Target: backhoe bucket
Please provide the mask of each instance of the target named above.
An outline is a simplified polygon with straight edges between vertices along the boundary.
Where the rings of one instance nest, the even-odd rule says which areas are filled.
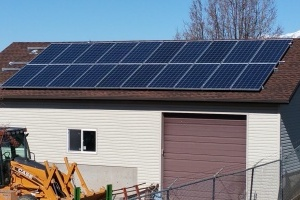
[[[81,187],[80,198],[80,199],[85,200],[105,200],[106,191],[104,187],[100,188],[98,192],[88,189],[88,188],[84,180],[76,163],[69,164],[68,159],[65,157],[64,159],[67,171],[66,173],[63,173],[58,170],[58,168],[53,164],[51,168],[46,160],[45,163],[46,169],[48,173],[48,174],[54,176],[52,177],[59,181],[58,182],[62,191],[66,196],[66,199],[74,199],[72,198],[76,195],[75,192],[75,187],[72,182],[72,179],[75,172],[80,182]]]

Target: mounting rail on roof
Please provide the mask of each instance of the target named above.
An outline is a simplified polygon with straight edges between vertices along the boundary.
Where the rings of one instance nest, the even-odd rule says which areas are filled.
[[[9,65],[12,65],[10,66],[15,65],[25,65],[29,62],[15,62],[11,61],[10,63],[9,61]]]

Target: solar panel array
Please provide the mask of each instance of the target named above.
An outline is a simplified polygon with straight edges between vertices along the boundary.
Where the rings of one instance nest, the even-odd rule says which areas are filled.
[[[3,84],[3,88],[44,88],[59,89],[63,88],[74,89],[154,89],[177,90],[226,90],[259,91],[269,77],[289,46],[292,41],[288,39],[274,40],[245,40],[211,41],[149,41],[115,42],[71,43],[53,43],[12,77]]]

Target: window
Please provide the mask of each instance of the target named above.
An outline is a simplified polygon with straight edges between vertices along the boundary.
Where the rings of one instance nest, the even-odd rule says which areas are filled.
[[[68,132],[68,151],[85,152],[96,152],[96,131],[94,130],[75,129],[69,129]]]

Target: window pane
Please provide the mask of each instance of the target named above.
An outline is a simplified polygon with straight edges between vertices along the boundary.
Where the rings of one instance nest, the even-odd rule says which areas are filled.
[[[70,129],[69,132],[69,150],[72,151],[81,151],[81,130]]]
[[[83,151],[96,151],[96,132],[94,131],[83,131]]]

